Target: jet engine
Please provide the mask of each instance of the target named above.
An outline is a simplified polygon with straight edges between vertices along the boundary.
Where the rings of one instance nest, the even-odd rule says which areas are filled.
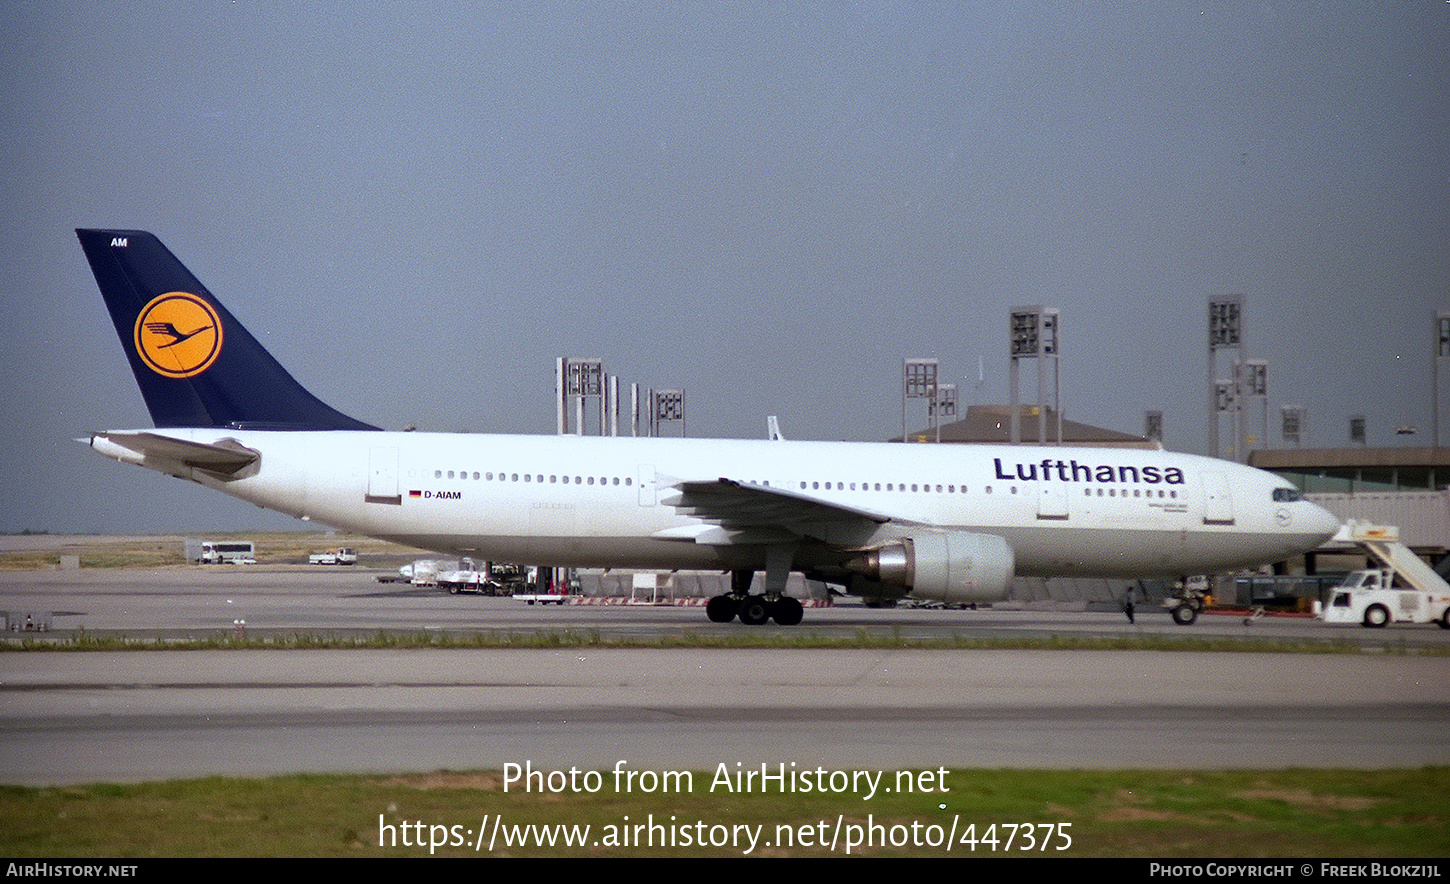
[[[1014,576],[1015,557],[1012,548],[1003,538],[994,535],[959,532],[955,533],[926,533],[901,539],[870,550],[846,563],[846,568],[873,581],[907,589],[912,597],[956,604],[999,601],[1006,597]]]

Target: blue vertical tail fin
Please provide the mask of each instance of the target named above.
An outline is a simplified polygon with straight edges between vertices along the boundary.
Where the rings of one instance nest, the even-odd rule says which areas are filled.
[[[77,229],[77,233],[156,427],[214,427],[291,430],[373,430],[378,429],[333,410],[302,387],[154,235],[141,231]]]

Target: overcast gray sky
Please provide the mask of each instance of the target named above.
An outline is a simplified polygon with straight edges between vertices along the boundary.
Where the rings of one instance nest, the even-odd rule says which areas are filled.
[[[1162,409],[1170,449],[1206,449],[1206,299],[1242,292],[1250,356],[1270,360],[1270,406],[1306,405],[1309,446],[1343,445],[1349,414],[1367,415],[1371,445],[1429,444],[1433,314],[1450,305],[1450,7],[1444,0],[1359,3],[494,3],[358,4],[86,2],[11,3],[0,21],[4,250],[0,340],[6,415],[0,430],[0,531],[248,530],[297,524],[177,480],[107,461],[71,440],[92,430],[150,423],[73,232],[80,225],[153,230],[307,387],[343,412],[389,428],[551,433],[554,357],[597,356],[626,383],[687,388],[690,435],[758,437],[774,413],[790,438],[878,440],[898,432],[900,359],[935,355],[967,403],[1007,400],[1007,310],[1035,302],[1063,310],[1063,403],[1070,418],[1140,432],[1144,408]]]

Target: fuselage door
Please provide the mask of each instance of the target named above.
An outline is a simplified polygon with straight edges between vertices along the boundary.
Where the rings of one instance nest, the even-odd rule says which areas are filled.
[[[401,504],[401,499],[398,483],[398,449],[394,447],[373,447],[369,453],[369,465],[368,484],[365,501],[370,503]]]
[[[639,465],[637,470],[638,492],[638,502],[639,506],[651,507],[656,504],[656,477],[654,465]]]
[[[1204,498],[1204,511],[1203,520],[1205,524],[1233,524],[1235,520],[1232,496],[1226,476],[1219,472],[1206,472],[1202,474]]]
[[[1066,486],[1061,483],[1046,481],[1039,483],[1039,504],[1038,519],[1064,520],[1069,518],[1068,504]]]

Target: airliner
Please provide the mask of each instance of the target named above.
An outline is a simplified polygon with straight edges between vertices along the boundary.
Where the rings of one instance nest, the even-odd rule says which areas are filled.
[[[731,573],[731,591],[709,599],[705,614],[714,622],[798,624],[803,604],[785,591],[792,571],[874,602],[910,597],[954,604],[1004,600],[1015,575],[1137,577],[1212,573],[1286,559],[1319,546],[1339,528],[1338,520],[1279,477],[1240,464],[1158,450],[1064,447],[788,441],[775,432],[760,440],[455,434],[385,431],[338,412],[304,389],[154,235],[142,231],[79,229],[80,239],[155,427],[94,432],[89,445],[103,455],[181,478],[295,517],[439,553],[565,567],[716,570]]]

